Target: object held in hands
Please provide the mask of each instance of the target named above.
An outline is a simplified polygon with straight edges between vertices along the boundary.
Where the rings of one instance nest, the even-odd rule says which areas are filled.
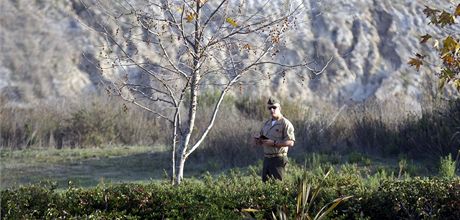
[[[269,138],[263,135],[261,135],[256,139],[263,140],[264,140]]]

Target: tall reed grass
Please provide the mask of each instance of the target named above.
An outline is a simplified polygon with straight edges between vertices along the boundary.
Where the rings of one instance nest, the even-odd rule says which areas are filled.
[[[107,145],[146,145],[161,144],[165,143],[165,123],[143,111],[134,107],[126,109],[118,100],[114,100],[106,97],[97,97],[93,98],[88,98],[84,101],[73,101],[59,100],[52,102],[34,104],[27,107],[15,107],[4,104],[0,106],[0,147],[9,149],[40,148],[49,148],[78,147],[82,148],[91,147],[97,147]]]
[[[424,103],[421,112],[415,113],[403,108],[398,102],[380,103],[373,101],[336,107],[332,105],[291,101],[283,101],[282,112],[294,125],[296,132],[296,143],[289,156],[300,160],[312,152],[330,152],[341,153],[358,152],[386,157],[403,157],[411,159],[427,159],[438,160],[440,156],[456,153],[460,146],[460,99],[451,101],[439,100],[430,100]],[[104,97],[98,97],[79,102],[58,102],[38,104],[28,108],[11,107],[3,103],[0,107],[0,148],[18,149],[32,147],[48,148],[87,147],[110,145],[169,145],[169,125],[144,111],[130,106],[126,110],[119,101]],[[224,167],[231,167],[250,164],[260,158],[260,150],[251,146],[250,141],[252,135],[258,133],[263,122],[270,117],[265,106],[266,98],[240,97],[229,96],[224,102],[215,125],[201,148],[192,156],[193,160],[206,162],[213,161]],[[209,93],[201,96],[199,116],[209,115],[213,108],[212,104],[219,94]],[[205,119],[197,122],[197,130],[203,129],[210,120]]]

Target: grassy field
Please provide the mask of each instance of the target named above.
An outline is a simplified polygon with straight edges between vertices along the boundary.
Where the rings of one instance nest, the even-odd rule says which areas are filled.
[[[171,160],[170,151],[162,146],[108,146],[110,147],[87,148],[66,148],[62,149],[46,148],[38,148],[19,150],[0,149],[1,160],[0,165],[0,189],[3,189],[26,184],[33,184],[45,181],[53,181],[57,182],[59,188],[66,188],[70,180],[74,185],[84,187],[93,187],[100,183],[124,183],[129,182],[140,183],[144,183],[169,179]],[[185,177],[195,177],[200,176],[209,172],[217,174],[229,168],[219,163],[216,158],[210,160],[206,162],[195,158],[187,162]]]
[[[116,183],[117,182],[142,182],[163,178],[165,173],[164,169],[169,169],[169,159],[163,155],[166,151],[160,147],[134,146],[136,147],[113,147],[97,148],[75,149],[39,149],[17,150],[1,150],[1,187],[5,188],[21,184],[34,183],[45,180],[57,181],[60,187],[66,187],[69,180],[80,186],[86,187],[95,185],[103,181]]]
[[[92,187],[102,182],[107,183],[125,183],[130,182],[143,183],[166,180],[170,167],[170,152],[162,146],[149,147],[145,146],[119,147],[112,146],[100,148],[50,149],[1,150],[1,188],[3,189],[25,184],[36,183],[43,181],[56,181],[59,188],[67,188],[69,180],[77,186],[86,187]],[[363,177],[370,176],[383,171],[388,175],[396,177],[403,175],[415,176],[419,175],[426,176],[436,175],[436,169],[424,166],[423,162],[401,159],[378,158],[354,152],[347,155],[335,154],[324,154],[314,153],[303,156],[291,154],[290,159],[290,165],[294,170],[303,167],[315,169],[321,166],[332,166],[338,168],[342,166],[357,166]],[[211,158],[206,162],[198,160],[187,162],[185,177],[200,177],[207,173],[218,175],[224,173],[229,169],[237,169],[245,171],[251,170],[258,175],[262,163],[260,159],[245,167],[225,167],[215,159]]]

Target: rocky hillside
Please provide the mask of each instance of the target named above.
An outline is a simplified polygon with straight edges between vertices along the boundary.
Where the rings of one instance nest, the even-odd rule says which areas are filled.
[[[409,105],[416,103],[424,96],[432,95],[436,90],[433,75],[426,69],[418,73],[407,65],[408,59],[420,48],[430,54],[429,47],[423,48],[418,44],[418,37],[428,30],[432,32],[437,31],[427,25],[428,21],[422,11],[425,5],[447,8],[454,4],[447,0],[390,0],[386,1],[370,0],[304,0],[307,11],[302,15],[305,22],[301,23],[286,45],[285,53],[292,59],[306,58],[317,61],[319,66],[332,56],[333,61],[326,71],[319,76],[310,78],[304,83],[300,83],[294,78],[283,79],[278,78],[259,84],[254,88],[247,89],[244,93],[276,92],[278,96],[301,100],[344,103],[374,98],[381,100],[397,99]],[[99,92],[100,73],[92,64],[98,62],[97,56],[105,39],[88,28],[95,25],[93,19],[101,12],[96,10],[88,12],[83,5],[81,0],[38,1],[20,0],[2,0],[0,4],[0,41],[1,45],[0,64],[0,93],[2,98],[15,103],[29,103],[61,97],[72,97]],[[262,0],[245,1],[253,7],[259,7]],[[458,25],[452,30],[460,33]]]

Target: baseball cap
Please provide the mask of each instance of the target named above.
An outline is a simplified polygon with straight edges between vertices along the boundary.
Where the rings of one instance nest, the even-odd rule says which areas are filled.
[[[270,105],[280,104],[280,102],[274,97],[270,97],[268,100],[267,104]]]

